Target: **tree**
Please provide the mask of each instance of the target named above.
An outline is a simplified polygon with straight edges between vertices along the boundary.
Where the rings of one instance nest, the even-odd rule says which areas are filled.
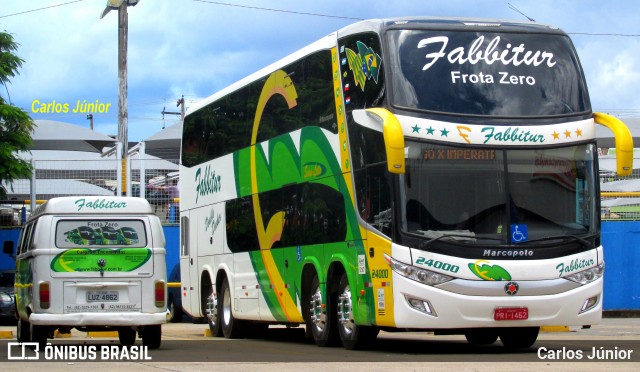
[[[19,74],[18,70],[24,61],[14,54],[18,47],[11,34],[4,32],[0,32],[0,85],[4,86],[6,94],[6,100],[2,94],[2,89],[0,89],[0,200],[5,200],[7,195],[4,182],[8,184],[17,179],[31,179],[32,169],[31,163],[18,157],[16,153],[27,150],[32,141],[31,136],[35,124],[28,114],[20,108],[12,105],[8,87],[11,78]]]

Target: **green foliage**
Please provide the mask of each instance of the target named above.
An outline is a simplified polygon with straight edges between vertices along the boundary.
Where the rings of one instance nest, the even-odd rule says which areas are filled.
[[[5,32],[0,32],[0,83],[4,88],[0,87],[0,181],[9,183],[17,179],[31,178],[32,168],[29,162],[17,157],[17,153],[21,151],[27,151],[31,141],[31,133],[36,125],[25,111],[11,104],[9,95],[8,86],[10,79],[16,76],[24,61],[14,54],[17,49],[18,45],[14,40],[12,35]],[[6,191],[4,185],[0,183],[0,199],[6,199]],[[6,93],[7,99],[2,96],[3,89]]]

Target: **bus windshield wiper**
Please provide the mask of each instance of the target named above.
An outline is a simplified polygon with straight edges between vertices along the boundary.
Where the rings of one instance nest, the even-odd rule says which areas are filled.
[[[464,233],[461,231],[456,231],[453,233],[449,234],[441,232],[438,232],[438,236],[428,240],[420,243],[416,248],[422,250],[427,248],[433,243],[439,240],[448,239],[452,239],[456,241],[469,241],[482,240],[505,241],[501,238],[495,238],[472,235],[468,233]],[[430,236],[424,232],[423,231],[423,235]]]
[[[581,244],[582,246],[591,248],[593,245],[592,243],[585,239],[578,237],[574,235],[554,235],[556,236],[552,236],[529,240],[523,242],[519,242],[515,245],[521,245],[529,243],[537,242],[541,242],[545,241],[563,239],[570,239],[575,241]]]

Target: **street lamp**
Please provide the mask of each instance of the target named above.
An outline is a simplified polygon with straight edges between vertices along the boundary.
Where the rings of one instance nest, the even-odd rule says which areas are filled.
[[[119,89],[118,100],[118,131],[117,140],[121,145],[120,152],[122,164],[122,183],[119,187],[119,190],[127,190],[126,161],[128,150],[128,110],[127,97],[128,93],[127,78],[127,52],[128,20],[127,7],[136,5],[140,0],[107,0],[107,4],[100,18],[104,18],[109,11],[118,9],[118,85]]]

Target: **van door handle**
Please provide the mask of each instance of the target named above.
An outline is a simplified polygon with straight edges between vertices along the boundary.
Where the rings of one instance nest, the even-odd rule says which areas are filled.
[[[193,258],[190,258],[190,264],[193,265]]]

